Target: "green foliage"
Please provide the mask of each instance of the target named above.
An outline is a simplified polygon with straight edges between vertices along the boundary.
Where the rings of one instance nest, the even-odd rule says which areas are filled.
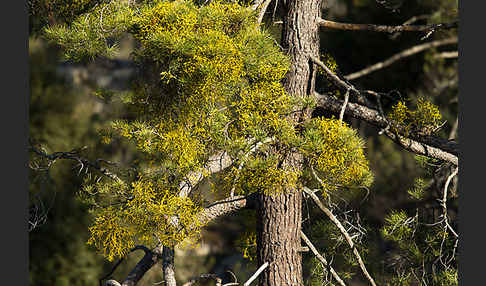
[[[64,55],[67,60],[82,61],[80,60],[92,59],[98,56],[112,57],[116,54],[117,48],[116,44],[110,44],[111,41],[119,39],[126,30],[130,24],[130,20],[133,13],[126,2],[120,1],[109,1],[108,3],[95,6],[90,12],[77,17],[69,26],[66,24],[60,24],[44,28],[44,34],[47,39],[60,45],[65,51]]]
[[[397,132],[402,133],[406,136],[412,132],[429,135],[434,132],[437,131],[441,124],[442,117],[437,106],[436,106],[422,98],[419,98],[417,102],[416,110],[413,111],[408,108],[403,101],[398,102],[395,106],[393,106],[391,114],[389,114],[389,118],[392,124],[392,128]]]
[[[386,221],[382,231],[383,237],[396,243],[400,252],[396,257],[394,262],[388,267],[395,270],[396,274],[391,283],[402,283],[399,285],[415,285],[414,283],[421,283],[425,281],[429,285],[457,285],[457,271],[452,267],[456,262],[454,256],[454,239],[449,234],[442,224],[424,224],[419,221],[419,215],[409,217],[405,211],[393,211],[386,217]],[[415,275],[408,271],[409,268],[416,269]],[[434,268],[434,272],[429,270]]]
[[[416,200],[420,200],[423,199],[424,193],[424,191],[427,186],[426,182],[421,178],[416,178],[414,182],[414,187],[408,190],[408,194],[414,199]]]

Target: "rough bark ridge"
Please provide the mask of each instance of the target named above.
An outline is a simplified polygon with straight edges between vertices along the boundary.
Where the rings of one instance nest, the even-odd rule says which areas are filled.
[[[300,236],[301,224],[301,210],[302,194],[300,190],[291,189],[286,193],[271,195],[260,195],[260,204],[258,213],[260,221],[257,238],[258,248],[258,261],[259,265],[267,262],[271,264],[260,276],[259,286],[298,286],[303,285],[302,277],[301,244]],[[284,84],[289,94],[300,97],[311,96],[314,89],[315,68],[310,62],[310,56],[319,56],[319,36],[318,31],[319,27],[321,0],[288,0],[285,7],[287,12],[285,17],[282,41],[282,46],[290,57],[292,62]],[[300,169],[302,164],[302,157],[296,154],[292,154],[282,163],[282,168],[293,168]],[[311,111],[305,110],[294,115],[292,119],[296,123],[309,117]]]

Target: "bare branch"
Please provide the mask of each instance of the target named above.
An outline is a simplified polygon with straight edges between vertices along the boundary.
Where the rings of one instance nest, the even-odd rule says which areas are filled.
[[[327,75],[328,75],[331,80],[337,87],[347,90],[351,90],[359,94],[359,91],[351,84],[341,79],[327,67],[324,63],[320,61],[317,57],[311,56],[310,59],[322,68]]]
[[[390,138],[406,150],[421,155],[442,160],[447,161],[457,166],[458,164],[458,158],[454,155],[441,149],[430,146],[424,143],[418,142],[416,141],[391,132],[385,129],[386,136]]]
[[[257,270],[243,285],[244,286],[249,286],[258,276],[264,270],[270,265],[268,264],[270,263],[266,262],[260,266]]]
[[[341,109],[339,117],[339,120],[342,121],[344,116],[344,113],[348,103],[349,99],[349,90],[347,90],[345,94],[345,97],[344,102]]]
[[[458,27],[458,21],[450,23],[445,23],[425,25],[400,25],[396,26],[384,25],[364,24],[344,23],[336,22],[322,19],[318,22],[320,26],[325,28],[341,30],[356,31],[362,31],[383,32],[387,33],[406,32],[429,32],[441,29],[449,29]]]
[[[353,103],[348,103],[345,113],[353,117],[364,121],[381,128],[385,128],[385,134],[407,150],[418,154],[447,161],[457,165],[458,161],[457,155],[459,151],[459,148],[456,142],[429,135],[421,135],[413,134],[408,138],[393,133],[386,129],[388,122],[379,112],[373,109]],[[318,106],[336,113],[340,112],[344,101],[339,100],[327,95],[315,93],[318,102]]]
[[[236,196],[224,199],[213,203],[209,206],[205,208],[202,212],[200,216],[201,222],[207,223],[228,214],[244,208],[254,208],[258,202],[257,197],[258,193],[254,193],[247,196]]]
[[[334,216],[330,210],[323,205],[319,199],[311,190],[305,187],[303,189],[305,193],[311,197],[316,204],[329,218],[338,228],[342,234],[345,238],[349,246],[352,250],[354,255],[355,256],[362,271],[365,276],[368,280],[372,286],[376,286],[374,280],[368,272],[362,260],[360,255],[351,238],[346,230],[342,225],[338,219]]]
[[[329,267],[331,273],[336,281],[342,286],[347,286],[344,282],[339,276],[332,266],[330,266],[325,258],[320,254],[312,243],[302,231],[301,232],[301,237],[311,250],[314,254],[321,262],[325,267]]]
[[[123,182],[118,176],[106,168],[100,166],[100,162],[104,162],[111,163],[111,162],[105,160],[99,159],[94,162],[88,160],[84,158],[79,156],[79,154],[82,149],[77,149],[67,152],[57,152],[50,154],[48,154],[42,150],[39,149],[30,144],[29,149],[38,155],[47,159],[52,163],[59,159],[66,159],[76,161],[81,167],[80,172],[84,167],[84,165],[91,167],[99,171],[99,172],[113,180],[120,182]]]
[[[451,37],[451,38],[434,41],[414,46],[414,47],[405,50],[401,52],[396,54],[389,58],[381,62],[372,65],[366,68],[356,72],[349,74],[344,77],[348,80],[353,80],[389,66],[395,62],[406,57],[408,57],[421,52],[430,48],[436,47],[444,45],[453,44],[458,42],[458,37]]]
[[[447,52],[443,52],[438,54],[433,57],[436,58],[446,58],[444,59],[453,58],[457,58],[459,57],[458,52],[459,51],[451,51]]]
[[[430,15],[417,15],[419,16],[414,16],[409,19],[401,24],[404,25],[409,25],[420,20],[424,20],[430,17]],[[402,34],[399,32],[397,32],[390,36],[390,39],[395,39]]]

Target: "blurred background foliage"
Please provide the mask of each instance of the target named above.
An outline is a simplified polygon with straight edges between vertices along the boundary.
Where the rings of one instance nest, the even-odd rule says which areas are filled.
[[[120,90],[127,90],[131,78],[129,53],[132,39],[126,39],[119,56],[110,62],[98,61],[94,63],[76,64],[59,61],[60,51],[42,38],[42,28],[48,23],[68,23],[83,10],[96,5],[97,1],[65,0],[61,1],[31,0],[29,4],[30,37],[29,42],[30,76],[29,130],[31,142],[44,146],[47,153],[72,150],[86,146],[82,154],[93,161],[100,157],[125,167],[137,160],[134,148],[115,140],[108,145],[102,144],[99,132],[109,119],[130,116],[121,103],[105,101],[94,95],[100,86]],[[436,199],[441,197],[443,185],[451,171],[449,166],[438,167],[435,162],[417,157],[405,151],[385,137],[377,135],[379,130],[362,122],[344,117],[366,140],[366,152],[375,180],[369,190],[354,190],[332,194],[331,198],[340,211],[338,215],[359,226],[355,232],[357,243],[368,269],[381,285],[416,285],[400,275],[400,269],[406,269],[403,257],[407,256],[401,244],[381,232],[387,221],[401,219],[392,210],[401,210],[412,218],[419,208],[422,221],[435,220],[440,209]],[[29,265],[31,285],[95,285],[113,266],[86,244],[91,217],[86,207],[76,198],[83,181],[83,172],[79,174],[75,163],[58,161],[51,169],[30,172],[30,211],[38,223],[29,233]],[[386,114],[399,99],[413,105],[423,96],[438,106],[445,122],[438,134],[444,138],[458,138],[455,129],[458,112],[458,89],[457,58],[440,58],[436,56],[442,51],[455,49],[449,45],[423,52],[401,60],[393,65],[353,81],[357,87],[382,92],[396,91],[393,98],[384,98],[383,105]],[[257,223],[251,211],[243,211],[210,224],[205,230],[199,247],[192,249],[176,249],[176,275],[179,282],[187,282],[192,276],[204,273],[215,273],[232,282],[231,275],[226,270],[231,269],[240,281],[245,281],[256,269],[250,229]],[[449,22],[457,19],[457,0],[405,0],[398,10],[389,9],[375,0],[326,0],[323,9],[323,17],[330,20],[354,23],[368,23],[398,25],[415,16],[423,17],[414,24]],[[421,34],[405,33],[397,36],[380,33],[321,30],[321,52],[334,58],[339,73],[346,75],[383,60],[403,50],[424,42]],[[367,284],[337,230],[310,200],[303,203],[303,230],[319,250],[345,278],[351,278],[349,285],[363,285]],[[307,285],[321,285],[327,272],[309,251],[304,254],[304,274]],[[144,253],[131,253],[113,275],[118,278],[124,277]],[[430,278],[428,285],[454,285],[454,273],[442,271],[443,279]],[[159,268],[153,268],[141,281],[140,286],[160,282],[162,276]],[[457,191],[453,180],[451,197],[448,203],[454,225],[457,213]],[[279,26],[272,23],[272,3],[264,23],[278,40],[280,36]],[[457,30],[435,31],[427,41],[453,36]],[[200,194],[203,198],[213,196],[203,188]],[[327,85],[323,81],[318,83],[324,91]],[[280,20],[278,8],[274,20]],[[32,153],[31,162],[39,159]]]

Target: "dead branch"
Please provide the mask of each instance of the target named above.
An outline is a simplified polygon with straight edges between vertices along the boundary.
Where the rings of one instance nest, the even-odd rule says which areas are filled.
[[[331,273],[336,281],[342,286],[347,286],[344,282],[339,276],[332,266],[330,266],[325,258],[320,254],[312,243],[305,234],[301,231],[301,237],[311,250],[313,253],[321,262],[325,267],[329,267]]]
[[[453,44],[458,42],[458,37],[452,37],[445,39],[439,40],[417,45],[413,47],[396,54],[389,58],[381,62],[372,65],[359,71],[352,73],[343,77],[348,80],[353,80],[389,66],[395,62],[399,60],[413,55],[421,52],[428,49],[444,45]]]
[[[331,21],[323,19],[320,19],[319,24],[322,27],[326,28],[339,30],[358,31],[362,31],[383,32],[387,33],[408,32],[429,32],[441,29],[450,29],[458,27],[458,21],[450,23],[445,23],[425,25],[399,25],[395,26],[385,25],[365,24],[345,23]]]
[[[368,280],[372,286],[376,286],[374,280],[368,272],[362,260],[360,255],[351,238],[346,230],[342,225],[340,221],[335,217],[329,209],[324,206],[316,195],[309,188],[305,187],[303,189],[305,193],[311,197],[316,204],[337,227],[345,238],[349,246],[352,250],[354,255],[355,256],[362,271],[365,276]]]

